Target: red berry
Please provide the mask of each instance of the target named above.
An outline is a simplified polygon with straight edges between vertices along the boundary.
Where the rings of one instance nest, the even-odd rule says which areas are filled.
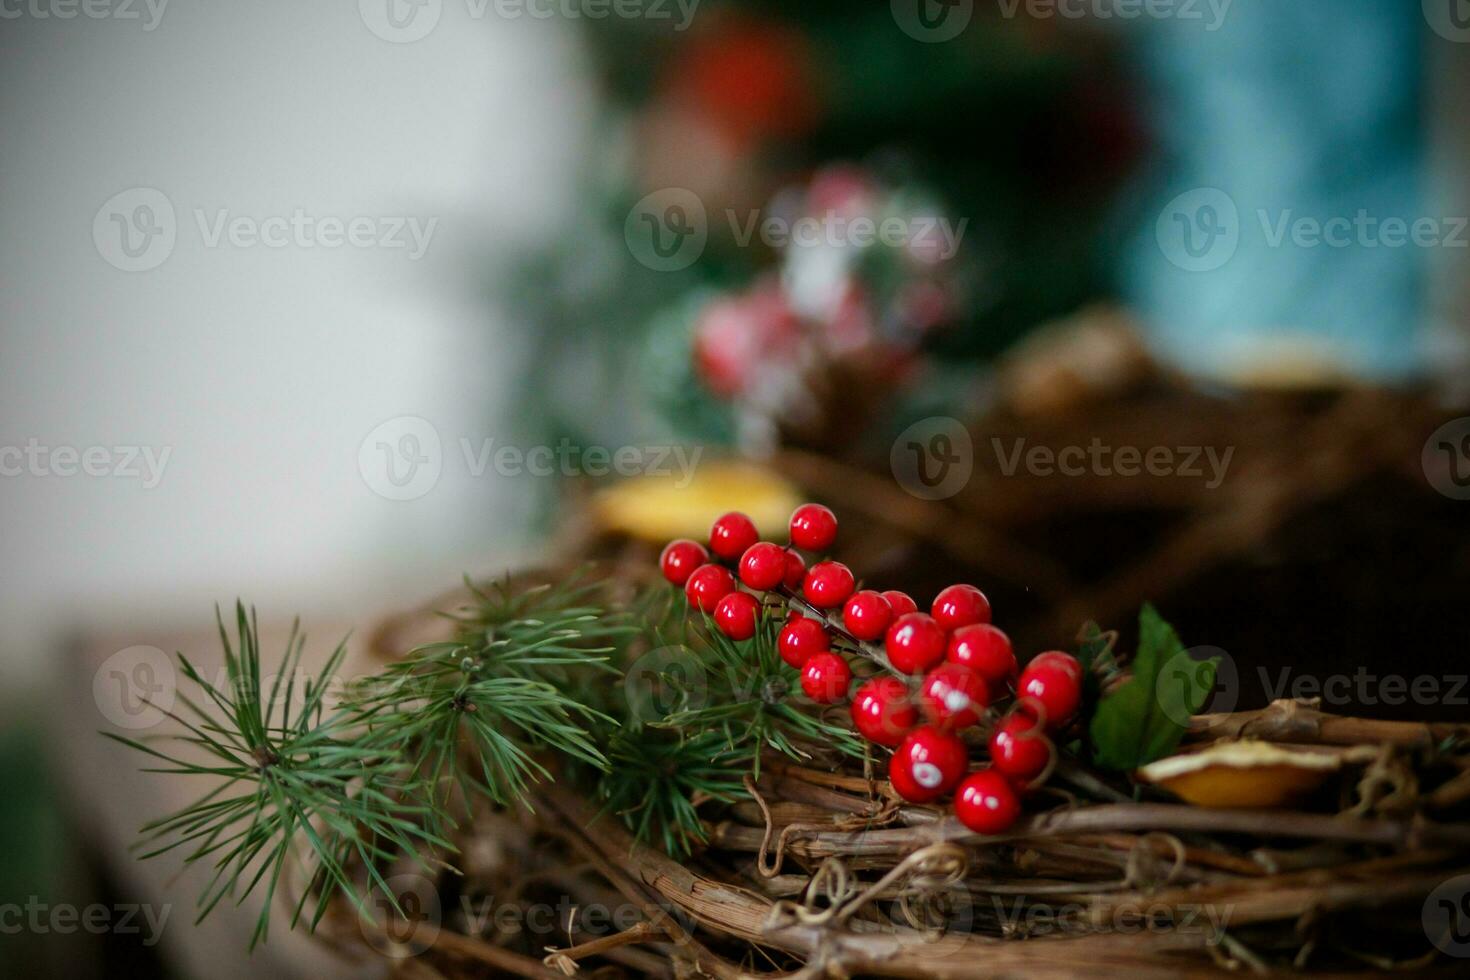
[[[1010,640],[1004,632],[989,624],[974,624],[957,629],[951,636],[946,657],[950,662],[967,666],[974,670],[995,687],[1016,676],[1018,667]]]
[[[904,739],[890,760],[889,773],[894,790],[904,799],[914,803],[925,803],[935,800],[953,788],[963,775],[967,764],[967,751],[964,743],[954,735],[926,726],[915,730]]]
[[[783,660],[794,668],[801,669],[810,657],[817,653],[829,651],[830,645],[830,636],[820,622],[797,614],[792,616],[783,626],[778,635],[778,651]]]
[[[989,623],[991,616],[990,602],[979,589],[972,585],[959,584],[947,587],[940,592],[932,604],[931,613],[946,631],[977,623]]]
[[[892,607],[882,595],[874,591],[864,590],[855,594],[848,600],[843,612],[843,621],[848,632],[857,639],[865,641],[873,641],[884,635],[893,617]]]
[[[1032,718],[1022,711],[1008,717],[996,727],[989,740],[989,747],[993,768],[1013,783],[1022,787],[1030,783],[1045,770],[1051,759],[1052,749],[1050,741]]]
[[[944,663],[928,672],[920,686],[920,700],[926,716],[931,723],[946,730],[959,730],[978,723],[981,714],[989,704],[990,694],[985,679],[970,668],[958,664]]]
[[[955,796],[954,809],[961,823],[973,832],[983,834],[1000,834],[1010,829],[1020,816],[1021,809],[1018,797],[1003,775],[989,768],[971,774],[960,784]]]
[[[786,568],[782,585],[787,589],[793,591],[800,587],[806,572],[806,565],[801,556],[793,549],[787,548],[785,552],[786,558]]]
[[[734,578],[728,570],[718,565],[708,564],[699,567],[690,575],[685,584],[685,592],[689,603],[705,613],[713,613],[719,602],[736,588]]]
[[[831,510],[819,504],[808,503],[800,506],[793,512],[790,522],[790,539],[793,545],[808,551],[819,552],[827,551],[835,539],[837,528],[837,519]]]
[[[717,556],[728,561],[737,560],[750,547],[758,541],[760,535],[751,519],[742,513],[730,512],[717,519],[712,526],[709,543],[710,550]]]
[[[915,601],[907,594],[898,590],[889,590],[881,593],[883,597],[889,601],[895,618],[918,611],[918,607]]]
[[[747,587],[759,591],[767,591],[781,584],[786,576],[787,568],[787,551],[780,546],[769,542],[759,542],[747,548],[740,560],[738,568],[740,579]]]
[[[689,539],[681,539],[670,542],[663,551],[660,557],[660,565],[662,573],[667,580],[676,585],[683,586],[695,569],[709,561],[709,552],[701,545]]]
[[[802,668],[801,687],[808,697],[820,704],[832,704],[841,701],[846,695],[852,679],[852,673],[846,661],[840,656],[831,652],[820,652],[812,655]]]
[[[901,681],[892,677],[877,677],[863,684],[855,694],[851,707],[851,715],[855,729],[866,738],[876,744],[892,747],[897,746],[918,721],[918,713],[910,700],[908,687]]]
[[[1070,654],[1060,651],[1049,651],[1033,657],[1027,664],[1027,668],[1051,665],[1064,670],[1071,674],[1080,682],[1083,675],[1083,670],[1079,661]]]
[[[723,597],[715,607],[713,617],[718,628],[729,638],[739,641],[748,639],[754,635],[761,604],[755,597],[745,592],[733,591]]]
[[[831,561],[823,561],[811,567],[806,574],[803,584],[803,593],[808,602],[820,609],[832,608],[842,605],[852,593],[855,583],[854,575],[847,566],[839,562]]]
[[[889,627],[885,640],[885,648],[890,662],[896,670],[909,674],[922,673],[943,660],[946,643],[946,636],[943,630],[933,618],[925,614],[916,612],[901,616]]]
[[[1054,731],[1066,726],[1079,707],[1081,691],[1079,678],[1064,666],[1053,663],[1044,663],[1040,665],[1030,665],[1022,672],[1017,690],[1018,702],[1025,712],[1031,702],[1039,702],[1044,712],[1045,728]]]

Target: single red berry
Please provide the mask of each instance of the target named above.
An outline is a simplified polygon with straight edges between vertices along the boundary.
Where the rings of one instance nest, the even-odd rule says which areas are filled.
[[[733,591],[724,596],[716,605],[713,616],[715,623],[722,632],[731,639],[739,641],[748,639],[754,635],[760,609],[760,602],[753,596],[743,591]]]
[[[859,688],[852,701],[851,714],[855,729],[867,739],[876,744],[891,747],[897,746],[918,721],[918,713],[911,701],[907,685],[894,677],[878,677],[868,681]]]
[[[927,673],[920,686],[920,699],[926,718],[937,727],[948,730],[958,730],[977,724],[990,699],[990,691],[984,678],[968,667],[945,662]]]
[[[728,561],[734,561],[740,558],[746,550],[758,541],[759,535],[755,525],[748,516],[738,512],[730,512],[717,519],[710,530],[709,549],[717,556]]]
[[[721,566],[710,564],[705,564],[696,569],[688,578],[685,584],[685,592],[689,603],[705,613],[713,613],[720,600],[735,589],[735,581],[729,571]]]
[[[778,651],[783,660],[794,668],[801,669],[810,657],[817,653],[829,651],[830,647],[830,636],[819,621],[795,614],[783,626],[778,635]]]
[[[676,585],[683,586],[695,569],[709,561],[709,554],[705,547],[691,540],[681,539],[670,542],[660,555],[660,565],[662,573],[667,580]]]
[[[832,545],[837,532],[837,520],[832,511],[826,507],[812,502],[800,506],[793,512],[790,522],[790,540],[795,547],[814,552],[824,552]]]
[[[794,591],[799,588],[803,581],[806,573],[806,564],[802,557],[793,549],[787,548],[785,552],[786,558],[786,567],[783,584],[786,589]]]
[[[884,635],[893,617],[892,607],[882,595],[874,591],[864,590],[852,595],[844,608],[843,621],[848,632],[857,639],[865,641],[873,641]]]
[[[1015,824],[1021,813],[1020,802],[1015,791],[1002,774],[990,769],[984,769],[967,776],[956,791],[954,809],[961,823],[971,831],[982,834],[1002,834]]]
[[[1051,731],[1059,730],[1069,722],[1079,706],[1081,693],[1078,677],[1063,666],[1052,663],[1044,663],[1040,665],[1030,665],[1022,672],[1017,690],[1018,701],[1023,711],[1030,711],[1031,702],[1039,702],[1044,712],[1045,727]]]
[[[945,588],[936,597],[931,608],[931,614],[946,631],[977,623],[989,623],[991,616],[990,603],[983,593],[973,585],[957,584]]]
[[[738,567],[740,579],[747,587],[759,591],[767,591],[776,587],[783,582],[787,571],[787,551],[780,546],[769,542],[758,542],[747,549],[740,559]]]
[[[1017,675],[1018,667],[1010,640],[1004,632],[990,624],[972,624],[958,629],[951,634],[946,660],[972,668],[996,689]]]
[[[802,667],[801,684],[803,691],[814,701],[820,704],[833,704],[841,701],[846,695],[852,679],[851,669],[842,657],[829,651],[813,654]]]
[[[916,612],[901,616],[890,625],[885,638],[885,648],[890,662],[896,670],[909,674],[922,673],[943,660],[946,643],[946,636],[943,630],[933,618],[925,614]]]
[[[1023,711],[1009,716],[996,727],[988,741],[993,768],[1019,787],[1025,787],[1044,771],[1050,762],[1052,751],[1051,742],[1031,717]]]
[[[1060,651],[1049,651],[1037,655],[1028,662],[1027,668],[1037,667],[1050,665],[1062,669],[1071,674],[1080,682],[1083,675],[1083,669],[1080,662],[1073,655]]]
[[[918,611],[917,603],[907,594],[898,590],[888,590],[880,594],[889,601],[895,618]]]
[[[839,562],[831,561],[823,561],[811,567],[807,572],[803,584],[803,595],[815,607],[824,609],[837,607],[843,604],[852,593],[855,583],[854,575],[847,566]]]
[[[905,800],[915,803],[931,802],[948,792],[962,777],[968,762],[966,746],[958,737],[926,725],[909,734],[898,747],[890,761],[889,774],[894,790]]]

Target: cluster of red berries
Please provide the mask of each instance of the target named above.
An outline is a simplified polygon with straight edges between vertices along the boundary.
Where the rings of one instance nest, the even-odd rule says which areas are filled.
[[[802,690],[817,704],[837,704],[848,697],[854,674],[848,660],[833,646],[834,634],[848,641],[842,645],[890,669],[865,681],[850,698],[853,728],[874,744],[894,749],[888,770],[893,790],[910,803],[930,803],[952,792],[958,819],[974,832],[995,834],[1007,830],[1021,814],[1020,796],[1048,770],[1055,750],[1046,735],[1068,726],[1081,700],[1082,669],[1075,657],[1056,651],[1038,655],[1020,672],[1010,639],[991,623],[991,604],[974,585],[956,584],[941,590],[926,614],[903,591],[858,590],[853,572],[840,562],[822,559],[809,567],[799,551],[824,554],[836,539],[837,521],[830,509],[811,502],[798,507],[791,517],[789,547],[762,540],[753,522],[741,513],[728,513],[714,522],[707,547],[690,540],[673,541],[659,559],[664,577],[684,589],[690,605],[711,616],[717,628],[735,641],[749,639],[756,632],[762,605],[754,593],[774,593],[787,598],[789,617],[777,636],[781,659],[799,671]],[[992,717],[991,708],[1014,693],[1014,708],[990,728],[990,767],[968,774],[969,752],[959,733]],[[718,562],[733,563],[736,574]]]

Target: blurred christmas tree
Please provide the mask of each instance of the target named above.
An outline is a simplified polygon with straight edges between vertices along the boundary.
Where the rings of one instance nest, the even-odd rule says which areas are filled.
[[[562,435],[608,441],[657,433],[759,449],[780,443],[830,450],[851,445],[882,418],[884,433],[907,417],[953,404],[983,362],[1030,329],[1109,292],[1102,246],[1112,192],[1139,152],[1140,134],[1107,50],[1085,35],[1059,35],[1051,25],[977,10],[965,31],[945,43],[923,43],[904,31],[887,3],[862,6],[819,0],[795,6],[747,0],[706,0],[681,32],[678,19],[612,18],[594,24],[590,40],[613,110],[606,115],[605,153],[589,162],[580,208],[549,254],[531,256],[522,283],[525,315],[536,327],[531,404]],[[672,244],[691,236],[695,244],[668,262],[639,250],[638,235],[659,233],[665,220]]]

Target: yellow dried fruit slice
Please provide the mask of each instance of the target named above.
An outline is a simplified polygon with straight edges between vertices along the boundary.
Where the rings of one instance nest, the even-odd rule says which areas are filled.
[[[704,542],[715,519],[728,511],[741,511],[751,518],[764,539],[785,542],[790,514],[802,501],[796,487],[765,466],[726,459],[699,464],[686,483],[682,475],[645,476],[628,479],[596,494],[591,505],[595,517],[603,529],[622,532],[658,545],[681,536]]]
[[[1270,743],[1254,741],[1220,743],[1200,752],[1175,755],[1149,764],[1136,771],[1137,778],[1166,789],[1187,802],[1200,806],[1227,808],[1275,808],[1295,803],[1320,787],[1327,778],[1341,767],[1342,761],[1338,755],[1289,750]]]

